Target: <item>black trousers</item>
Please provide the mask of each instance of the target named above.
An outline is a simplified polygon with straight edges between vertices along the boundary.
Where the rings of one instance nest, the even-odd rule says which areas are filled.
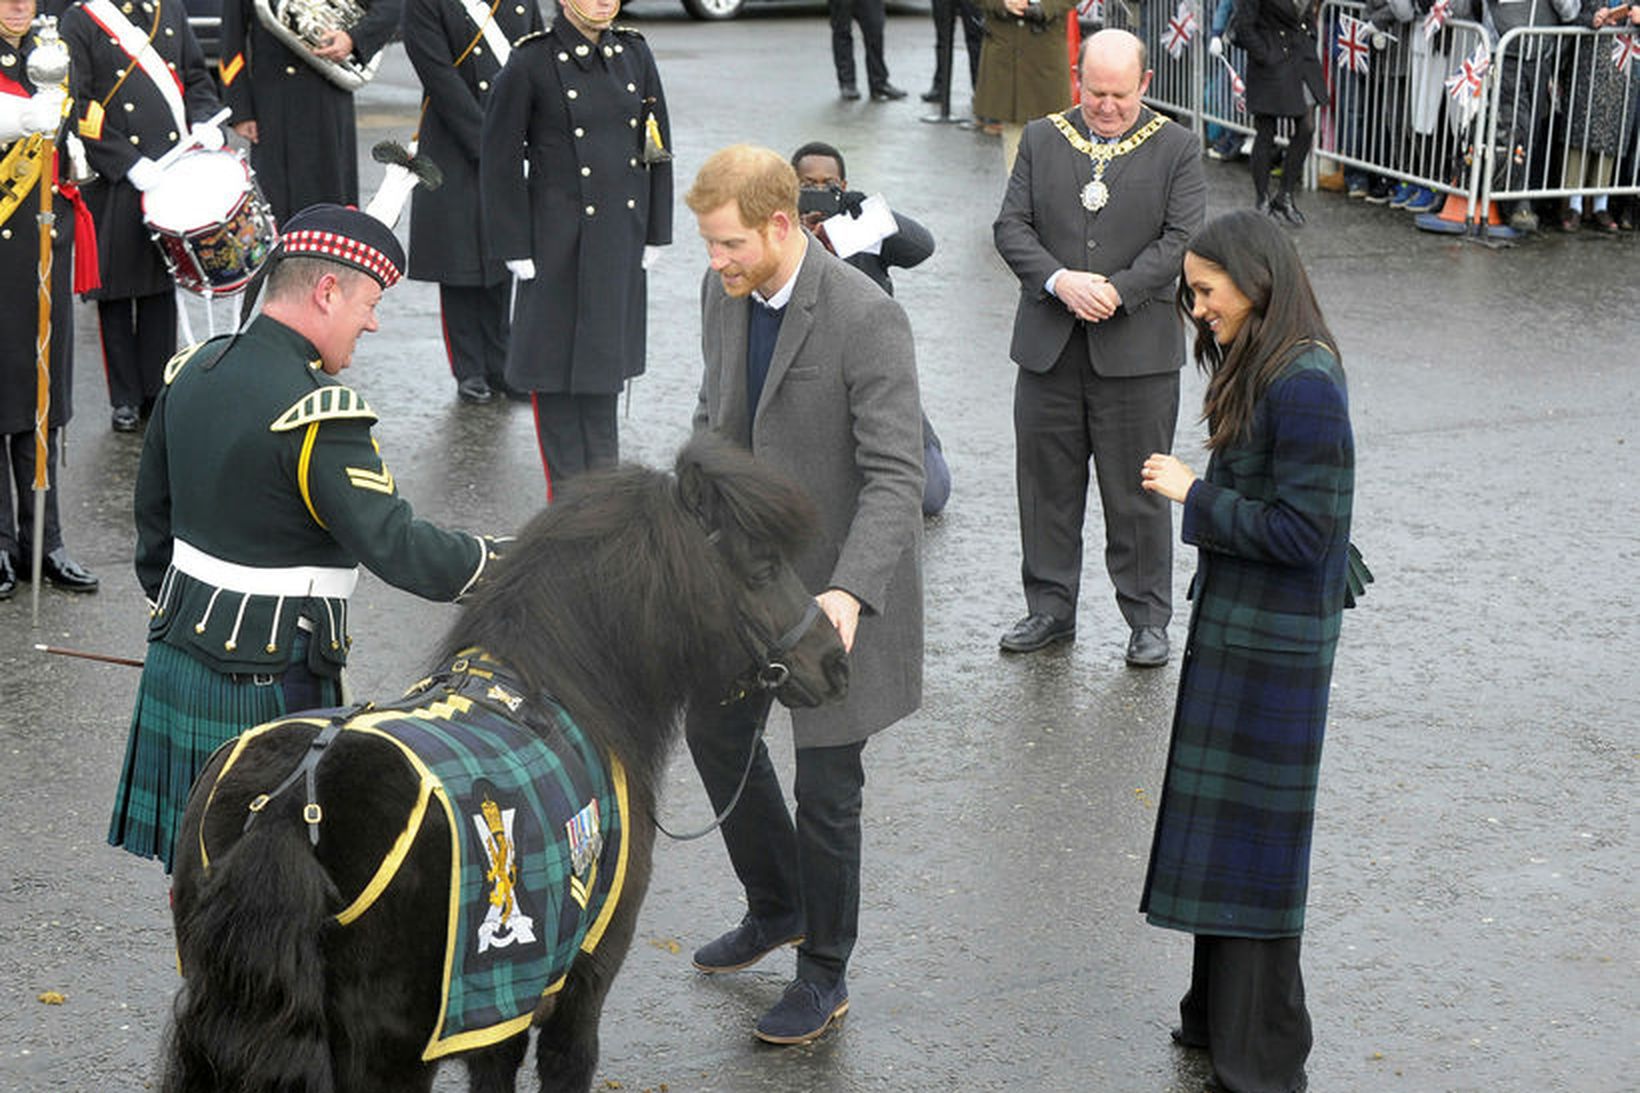
[[[111,407],[127,406],[147,411],[163,385],[164,368],[177,349],[177,304],[173,291],[153,295],[98,301],[97,307]]]
[[[1196,935],[1190,988],[1179,1004],[1186,1041],[1207,1044],[1218,1082],[1233,1093],[1289,1093],[1300,1088],[1313,1039],[1299,963],[1301,938],[1259,939]]]
[[[29,431],[1,436],[0,439],[0,486],[0,549],[12,554],[19,563],[19,573],[27,570],[31,558],[35,498],[33,487],[36,459],[34,432]],[[48,554],[63,545],[60,528],[58,498],[60,487],[56,473],[56,457],[60,428],[49,429],[47,440],[47,476],[51,488],[45,491],[42,533],[42,552]]]
[[[1028,611],[1065,619],[1075,618],[1081,579],[1083,525],[1092,459],[1097,479],[1105,527],[1105,560],[1118,605],[1129,626],[1166,626],[1171,619],[1172,547],[1171,501],[1140,488],[1142,463],[1152,452],[1170,452],[1179,404],[1179,372],[1105,379],[1093,371],[1080,325],[1058,361],[1046,374],[1018,370],[1014,407],[1016,471],[1023,558],[1022,573]]]
[[[970,77],[970,88],[977,86],[980,57],[984,39],[984,15],[982,9],[972,0],[932,0],[932,14],[935,30],[936,66],[933,87],[937,91],[948,87],[953,54],[955,22],[960,18],[963,30]]]
[[[856,70],[853,53],[851,22],[859,22],[865,55],[868,86],[874,91],[888,85],[889,77],[884,54],[885,0],[828,0],[832,34],[833,58],[839,85],[845,87],[857,86]]]
[[[458,382],[470,378],[481,378],[493,387],[505,387],[505,364],[510,328],[509,306],[510,282],[489,286],[439,285],[441,326],[452,374]]]
[[[1302,115],[1291,118],[1292,126],[1283,160],[1280,193],[1291,197],[1302,180],[1303,166],[1313,143],[1315,128],[1315,111],[1311,108]],[[1250,169],[1257,196],[1261,199],[1267,196],[1275,154],[1276,130],[1280,117],[1271,115],[1256,115],[1254,119],[1255,129],[1254,143],[1250,153]]]
[[[842,980],[858,934],[862,837],[861,812],[865,778],[862,757],[865,741],[833,747],[801,748],[796,751],[795,824],[765,746],[759,739],[742,797],[720,828],[733,867],[744,888],[750,913],[760,918],[783,919],[800,914],[806,939],[798,947],[797,976],[827,988]],[[760,697],[725,706],[691,709],[685,730],[690,751],[715,812],[727,806],[745,768],[757,730],[768,717],[769,698]]]
[[[613,466],[618,462],[617,395],[576,395],[535,391],[532,395],[537,437],[547,481],[547,496],[550,503],[558,484],[587,471]]]

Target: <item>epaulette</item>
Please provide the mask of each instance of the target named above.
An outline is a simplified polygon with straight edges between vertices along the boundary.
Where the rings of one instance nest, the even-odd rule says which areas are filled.
[[[171,357],[163,369],[163,383],[168,386],[200,350],[215,343],[228,341],[233,335],[224,334],[203,342],[196,342],[185,347]],[[222,348],[225,352],[226,345]]]
[[[371,422],[378,420],[377,415],[359,394],[344,386],[332,384],[323,386],[303,396],[270,425],[270,432],[290,431],[314,422],[344,419],[361,419]]]
[[[544,39],[548,33],[544,30],[536,30],[522,36],[513,42],[513,48],[517,48],[538,39]]]
[[[627,25],[618,24],[612,25],[610,29],[615,33],[631,38],[643,40],[643,35],[634,27]]]

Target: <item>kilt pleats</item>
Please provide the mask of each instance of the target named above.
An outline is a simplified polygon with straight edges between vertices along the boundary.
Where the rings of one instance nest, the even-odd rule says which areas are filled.
[[[248,676],[219,674],[167,642],[151,642],[148,646],[107,836],[109,844],[143,857],[161,859],[168,874],[171,870],[174,838],[192,785],[214,751],[244,730],[288,713],[284,693],[278,681],[258,683]],[[333,693],[321,696],[320,706],[340,703],[339,685],[330,679],[322,681]]]

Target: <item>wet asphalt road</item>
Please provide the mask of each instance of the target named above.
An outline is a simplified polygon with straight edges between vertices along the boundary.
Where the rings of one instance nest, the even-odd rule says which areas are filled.
[[[1299,241],[1348,365],[1359,456],[1356,536],[1379,580],[1344,626],[1322,784],[1304,961],[1317,1040],[1309,1071],[1315,1091],[1624,1090],[1636,1083],[1635,799],[1640,485],[1637,241],[1554,236],[1501,252],[1414,232],[1401,214],[1315,194]],[[927,527],[928,682],[923,710],[869,746],[864,903],[846,1027],[808,1049],[766,1050],[749,1031],[792,970],[788,954],[742,975],[707,981],[689,968],[689,952],[740,917],[738,890],[717,840],[662,846],[636,943],[606,1010],[598,1087],[634,1091],[1197,1090],[1205,1069],[1166,1037],[1188,975],[1189,937],[1146,927],[1135,910],[1163,768],[1176,671],[1124,668],[1124,631],[1093,549],[1076,644],[1022,659],[998,656],[995,637],[1019,612],[1007,342],[1015,286],[989,243],[1004,176],[994,140],[917,120],[920,105],[841,104],[834,96],[824,19],[812,8],[764,10],[731,25],[699,25],[649,0],[634,14],[655,47],[673,112],[681,192],[707,152],[742,138],[786,149],[818,137],[844,148],[853,181],[926,222],[939,242],[935,258],[895,280],[916,332],[926,408],[945,440],[956,486],[949,511]],[[80,305],[76,417],[61,488],[69,547],[105,581],[96,597],[44,591],[38,631],[29,629],[27,590],[0,611],[0,1091],[148,1089],[175,979],[160,869],[106,847],[103,836],[137,673],[30,652],[35,640],[140,656],[145,610],[131,571],[130,497],[139,439],[109,433],[92,310]],[[432,286],[396,287],[347,377],[383,415],[377,434],[402,489],[427,517],[500,532],[522,523],[543,495],[527,409],[457,404],[441,348]],[[637,385],[622,430],[626,456],[663,465],[686,433],[698,375],[696,293],[704,258],[680,199],[677,240],[652,278],[649,375]],[[390,695],[414,678],[453,609],[419,602],[365,575],[356,602],[355,694]],[[360,98],[361,146],[411,132],[419,92],[399,50]],[[888,23],[895,82],[920,92],[932,71],[927,17],[901,13]],[[669,775],[667,818],[688,827],[710,814],[685,759]],[[1243,168],[1209,164],[1214,210],[1248,199]],[[1177,449],[1201,467],[1200,427],[1185,413]],[[1195,561],[1177,553],[1177,601]],[[1187,372],[1185,407],[1199,405],[1200,381]],[[775,730],[778,761],[789,762],[789,735]],[[452,1066],[437,1088],[465,1088]]]

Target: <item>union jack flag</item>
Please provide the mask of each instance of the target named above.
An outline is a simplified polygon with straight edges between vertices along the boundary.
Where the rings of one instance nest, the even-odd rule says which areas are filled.
[[[1451,0],[1435,0],[1431,9],[1426,15],[1421,25],[1426,41],[1432,39],[1445,25],[1451,15]]]
[[[1370,24],[1347,15],[1341,15],[1336,55],[1339,65],[1358,74],[1367,75],[1369,68],[1369,38],[1371,30]]]
[[[1239,111],[1245,113],[1247,109],[1245,96],[1246,92],[1246,86],[1244,81],[1231,64],[1228,58],[1221,54],[1220,59],[1227,70],[1235,108]]]
[[[1461,69],[1446,79],[1445,84],[1449,95],[1459,107],[1464,125],[1468,124],[1480,108],[1484,83],[1490,64],[1489,50],[1484,42],[1478,42],[1473,54],[1462,62]]]
[[[1076,9],[1081,18],[1094,22],[1104,23],[1104,0],[1081,0]]]
[[[1169,20],[1165,36],[1164,46],[1170,56],[1176,60],[1188,45],[1198,28],[1194,14],[1186,0],[1181,0],[1176,12]]]
[[[1611,54],[1611,58],[1618,71],[1624,75],[1628,75],[1632,64],[1640,55],[1640,36],[1633,34],[1619,35],[1615,40]]]

